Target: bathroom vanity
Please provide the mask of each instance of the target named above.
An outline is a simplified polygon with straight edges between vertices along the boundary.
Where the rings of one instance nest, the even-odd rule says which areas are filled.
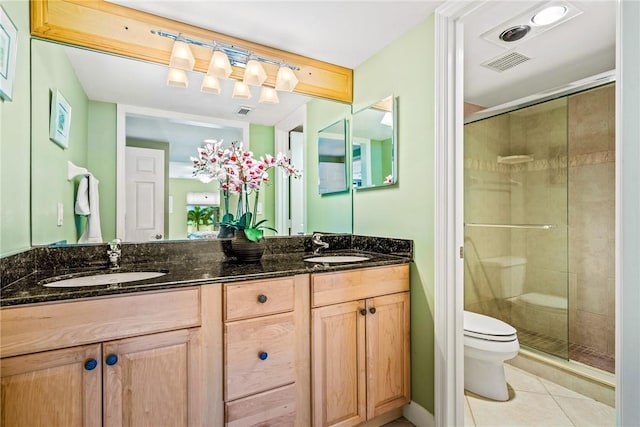
[[[35,425],[96,426],[143,425],[277,426],[381,425],[400,416],[402,406],[410,401],[409,366],[409,256],[359,251],[370,259],[351,264],[323,264],[304,262],[311,252],[278,252],[277,247],[258,264],[242,264],[222,258],[191,268],[167,260],[152,266],[168,273],[161,277],[104,287],[46,288],[39,284],[46,276],[60,275],[60,269],[34,272],[2,288],[0,367],[2,379],[2,421],[5,426]]]

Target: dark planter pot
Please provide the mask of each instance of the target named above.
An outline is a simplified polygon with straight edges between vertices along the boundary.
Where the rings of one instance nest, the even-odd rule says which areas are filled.
[[[221,239],[228,238],[232,238],[234,235],[234,229],[226,225],[222,224],[221,223],[220,228],[220,229],[218,233],[218,238]]]
[[[266,243],[264,239],[260,239],[259,241],[255,242],[247,239],[245,235],[244,231],[238,231],[233,239],[225,242],[229,250],[229,254],[241,262],[259,262],[264,254]]]

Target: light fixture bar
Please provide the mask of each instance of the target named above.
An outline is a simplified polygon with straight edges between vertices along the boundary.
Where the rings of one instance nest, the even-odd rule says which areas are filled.
[[[295,71],[300,71],[299,67],[280,61],[275,60],[258,55],[246,49],[236,46],[214,41],[211,43],[187,37],[181,34],[175,34],[159,30],[151,30],[151,33],[157,35],[175,40],[179,39],[184,42],[198,46],[214,49],[222,50],[227,54],[232,65],[236,66],[245,67],[248,60],[253,59],[257,60],[257,61],[288,68]]]

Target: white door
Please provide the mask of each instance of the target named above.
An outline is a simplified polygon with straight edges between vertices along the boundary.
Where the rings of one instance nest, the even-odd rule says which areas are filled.
[[[137,242],[164,239],[164,151],[160,150],[132,147],[126,147],[125,165],[126,201],[125,226],[125,241]]]
[[[290,184],[289,188],[290,196],[289,198],[290,204],[289,210],[290,214],[290,235],[301,235],[305,233],[305,200],[304,187],[305,189],[303,168],[304,164],[304,142],[303,133],[299,132],[290,132],[289,137],[291,159],[291,163],[301,171],[301,178],[290,178]]]

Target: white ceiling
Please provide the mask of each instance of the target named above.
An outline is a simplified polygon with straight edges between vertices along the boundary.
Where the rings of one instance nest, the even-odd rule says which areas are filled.
[[[307,1],[303,0],[271,1],[114,0],[119,4],[178,20],[219,32],[347,67],[354,68],[430,15],[444,1]],[[516,51],[531,58],[527,62],[500,73],[481,67],[481,63],[506,53],[509,49],[483,39],[480,35],[545,2],[520,0],[500,1],[493,0],[486,3],[465,20],[465,100],[475,104],[490,107],[568,83],[615,68],[615,0],[599,1],[572,1],[583,13],[567,22],[532,38],[528,36],[515,46]],[[213,95],[200,93],[202,73],[189,73],[190,86],[187,90],[166,86],[166,67],[82,50],[69,48],[69,56],[90,99],[106,101],[232,120],[241,120],[273,126],[311,98],[297,94],[279,92],[280,105],[258,104],[259,88],[252,88],[252,100],[239,101],[231,99],[232,81],[223,81],[222,95]],[[254,108],[245,119],[233,113],[240,105]]]

